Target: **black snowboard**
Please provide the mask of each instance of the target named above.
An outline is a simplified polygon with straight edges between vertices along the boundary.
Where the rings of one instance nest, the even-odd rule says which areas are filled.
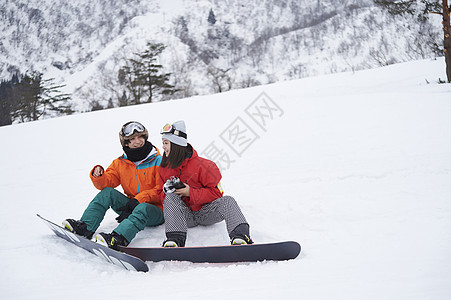
[[[84,249],[106,260],[110,263],[117,265],[124,268],[128,270],[133,270],[146,272],[150,270],[149,269],[146,263],[140,259],[131,255],[110,249],[90,240],[83,237],[75,234],[56,224],[48,220],[37,214],[37,216],[43,220],[56,235],[75,245]]]
[[[301,246],[297,242],[291,241],[286,242],[270,243],[262,244],[217,246],[166,248],[159,247],[151,248],[120,247],[122,251],[146,261],[151,261],[155,262],[162,261],[188,261],[196,263],[225,263],[248,262],[253,262],[269,260],[287,260],[296,258],[299,254],[301,250]]]

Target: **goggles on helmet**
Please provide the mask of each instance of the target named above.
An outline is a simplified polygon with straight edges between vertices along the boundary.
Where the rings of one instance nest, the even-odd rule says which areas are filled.
[[[123,125],[121,132],[122,137],[129,137],[135,133],[136,132],[141,133],[145,131],[145,127],[140,123],[135,121],[131,121]]]
[[[160,134],[165,134],[163,133],[169,134],[173,134],[180,137],[187,138],[187,134],[181,131],[177,130],[174,126],[170,124],[167,124],[161,129]]]

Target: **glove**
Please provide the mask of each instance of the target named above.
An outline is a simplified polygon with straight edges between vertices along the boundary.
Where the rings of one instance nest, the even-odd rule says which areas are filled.
[[[120,211],[122,211],[120,215],[116,218],[117,222],[120,223],[124,220],[128,218],[135,208],[139,203],[139,201],[133,198],[129,200],[126,205],[118,209]]]
[[[165,194],[173,193],[175,191],[175,187],[172,184],[172,180],[170,179],[169,178],[163,186],[163,190]]]
[[[163,186],[163,190],[165,193],[166,194],[172,193],[177,189],[184,188],[185,186],[180,180],[179,178],[172,176],[171,178],[167,180],[165,184]]]
[[[179,189],[186,187],[185,184],[181,182],[179,178],[175,177],[173,181],[173,185],[176,190]]]

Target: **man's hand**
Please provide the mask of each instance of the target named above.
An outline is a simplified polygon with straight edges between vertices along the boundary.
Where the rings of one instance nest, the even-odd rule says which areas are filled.
[[[120,223],[124,220],[128,218],[133,211],[135,207],[139,204],[139,201],[133,198],[127,202],[125,206],[118,209],[120,211],[122,211],[120,215],[116,218],[117,222]]]
[[[99,177],[103,175],[104,171],[103,167],[99,165],[95,167],[92,172],[92,176],[95,177]]]

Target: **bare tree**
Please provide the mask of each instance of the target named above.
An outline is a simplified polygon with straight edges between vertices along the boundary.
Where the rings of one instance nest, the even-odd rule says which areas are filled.
[[[231,70],[230,68],[225,70],[211,66],[210,65],[207,69],[207,73],[212,80],[212,84],[214,92],[219,93],[231,90],[233,85],[233,81],[232,77],[228,74],[226,73]]]

